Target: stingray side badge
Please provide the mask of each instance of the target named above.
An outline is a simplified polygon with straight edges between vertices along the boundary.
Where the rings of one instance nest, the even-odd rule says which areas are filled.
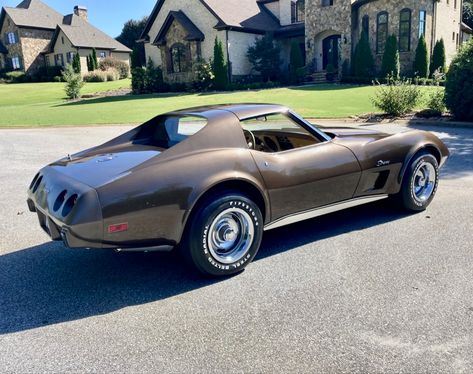
[[[377,167],[380,167],[390,165],[390,161],[379,160],[377,163]]]

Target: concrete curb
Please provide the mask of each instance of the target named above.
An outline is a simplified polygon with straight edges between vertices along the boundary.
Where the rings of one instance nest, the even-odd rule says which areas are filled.
[[[447,121],[422,119],[416,118],[408,120],[394,120],[372,121],[361,121],[354,119],[347,118],[335,119],[311,118],[306,119],[315,124],[319,123],[324,125],[353,126],[363,126],[386,125],[396,125],[404,127],[417,126],[426,126],[458,128],[468,128],[473,129],[473,122]]]

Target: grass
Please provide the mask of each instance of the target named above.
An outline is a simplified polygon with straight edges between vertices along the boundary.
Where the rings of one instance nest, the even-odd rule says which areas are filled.
[[[290,107],[305,117],[318,118],[340,118],[375,112],[370,98],[374,95],[375,88],[370,86],[326,85],[225,93],[183,94],[170,94],[112,97],[97,98],[76,102],[68,102],[65,98],[63,83],[33,83],[29,84],[0,84],[0,127],[26,127],[99,124],[122,124],[139,123],[165,112],[182,108],[212,104],[249,102],[282,104]],[[81,94],[88,94],[130,87],[130,80],[102,83],[86,83]]]

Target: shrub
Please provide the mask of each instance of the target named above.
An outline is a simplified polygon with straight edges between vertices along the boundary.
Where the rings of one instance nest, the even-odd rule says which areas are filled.
[[[81,64],[80,57],[78,53],[75,53],[73,58],[72,65],[75,72],[75,73],[80,74],[81,72]]]
[[[212,68],[214,76],[214,85],[215,89],[220,90],[225,90],[227,87],[229,82],[228,79],[228,67],[225,63],[224,58],[223,46],[221,41],[216,37],[214,45],[214,53],[212,65]]]
[[[10,71],[3,74],[3,75],[6,81],[12,83],[26,83],[32,80],[31,79],[31,78],[23,72],[21,71]]]
[[[91,72],[84,76],[84,81],[89,82],[106,82],[107,80],[107,72],[100,70],[95,70]]]
[[[146,82],[146,69],[142,67],[137,67],[133,69],[132,70],[132,89],[133,93],[138,94],[144,93],[145,92]]]
[[[97,70],[99,66],[98,63],[97,55],[96,50],[95,48],[92,49],[91,60],[91,66],[92,70]]]
[[[434,47],[431,64],[430,65],[430,75],[433,76],[436,71],[438,71],[444,73],[446,72],[446,56],[445,47],[443,39],[437,41]]]
[[[383,79],[389,76],[395,79],[399,79],[400,71],[400,60],[397,39],[395,35],[392,35],[387,38],[384,54],[383,55],[381,72]]]
[[[369,43],[368,36],[364,30],[361,34],[360,39],[355,49],[353,64],[353,72],[354,76],[361,77],[372,77],[374,70],[374,60]]]
[[[418,45],[416,51],[413,68],[414,68],[414,76],[422,78],[427,78],[429,74],[429,67],[428,54],[426,42],[423,34],[419,39]]]
[[[123,79],[128,78],[129,74],[129,66],[126,62],[110,57],[108,57],[102,60],[101,60],[99,64],[99,68],[104,71],[105,71],[111,68],[116,69],[119,73],[119,79]]]
[[[106,70],[105,70],[107,81],[116,81],[120,79],[121,78],[120,75],[119,71],[116,69],[111,67]]]
[[[161,67],[155,67],[153,61],[149,58],[145,73],[145,86],[144,88],[146,92],[156,93],[163,92],[167,91],[168,87],[164,82],[163,73]]]
[[[445,94],[443,89],[437,88],[430,93],[427,102],[427,106],[434,114],[439,116],[443,114],[446,110],[445,98]]]
[[[61,83],[59,82],[64,82],[64,80],[62,76],[55,76],[52,78],[52,82]]]
[[[378,88],[372,101],[376,108],[381,110],[388,115],[397,116],[403,115],[413,110],[418,104],[422,95],[419,87],[415,85],[414,86],[410,80],[399,80],[388,77],[388,85],[382,85],[377,82]]]
[[[289,82],[293,84],[299,84],[302,79],[304,75],[304,69],[302,69],[304,65],[303,57],[299,43],[294,39],[291,44],[290,56],[289,75]]]
[[[446,82],[445,99],[447,107],[454,116],[460,120],[471,121],[473,120],[473,63],[473,39],[464,45],[452,62],[446,77]]]
[[[261,38],[257,39],[254,45],[248,48],[247,55],[249,61],[257,72],[260,73],[264,81],[274,80],[278,81],[280,74],[280,67],[281,63],[279,46],[275,42],[272,34],[268,33]]]
[[[39,68],[38,68],[34,75],[33,76],[33,80],[39,82],[53,82],[55,77],[61,76],[63,68],[59,66],[43,66]]]
[[[199,91],[207,91],[212,87],[215,76],[213,72],[211,64],[203,60],[199,60],[195,65],[194,69],[195,67],[196,80],[194,83],[194,88]]]
[[[66,94],[69,99],[76,99],[80,97],[80,91],[84,83],[80,74],[75,73],[74,69],[71,65],[67,65],[62,75],[65,82],[66,82],[65,89]]]

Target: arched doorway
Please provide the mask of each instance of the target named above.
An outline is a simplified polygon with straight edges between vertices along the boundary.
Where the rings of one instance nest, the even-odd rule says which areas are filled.
[[[326,37],[322,42],[322,54],[323,70],[325,70],[330,63],[335,69],[339,69],[340,53],[340,47],[341,35],[337,34]]]

